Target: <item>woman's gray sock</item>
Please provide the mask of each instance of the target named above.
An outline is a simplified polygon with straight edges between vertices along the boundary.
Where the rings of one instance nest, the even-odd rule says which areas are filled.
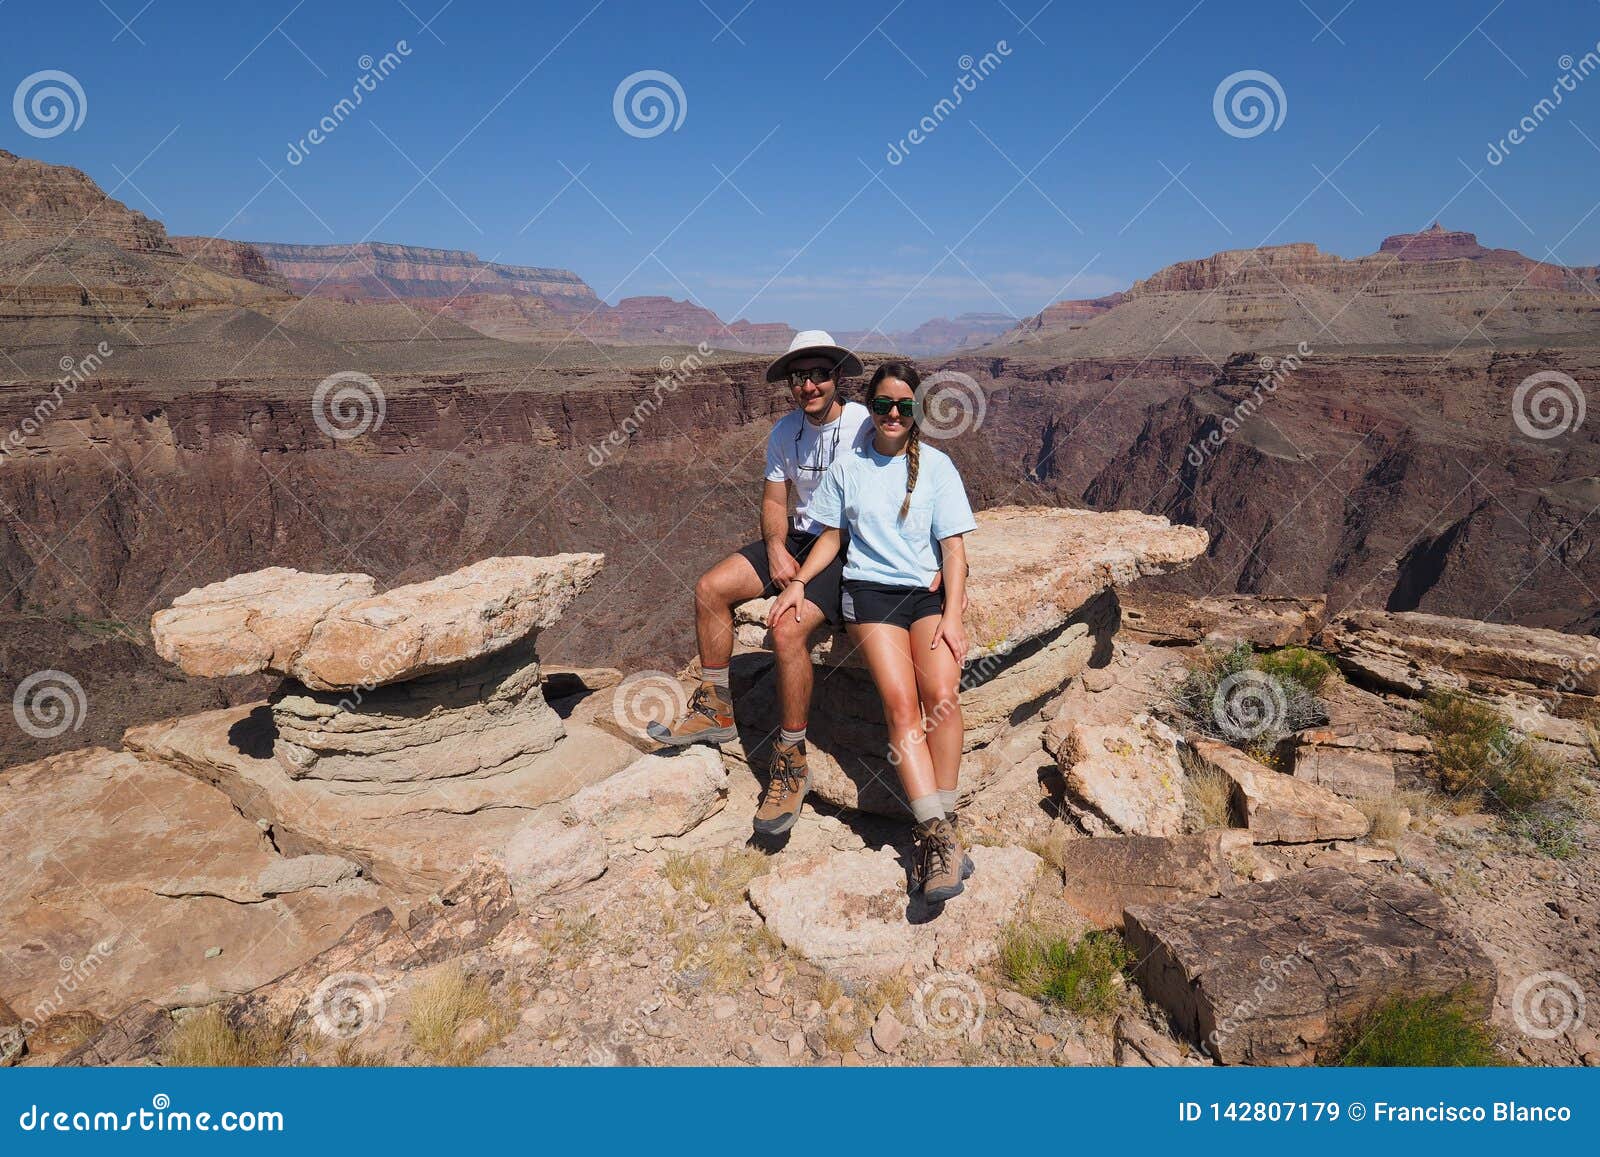
[[[934,819],[944,819],[946,815],[940,793],[936,792],[926,796],[911,800],[910,805],[914,816],[918,823],[926,823]]]

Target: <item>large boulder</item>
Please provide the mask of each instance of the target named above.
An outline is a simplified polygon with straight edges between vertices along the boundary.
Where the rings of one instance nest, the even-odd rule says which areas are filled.
[[[946,903],[934,919],[920,898],[907,898],[907,871],[893,849],[834,851],[784,861],[749,885],[750,899],[768,927],[786,946],[831,973],[850,979],[869,979],[898,973],[908,967],[915,973],[934,968],[969,969],[996,954],[1001,931],[1022,911],[1043,861],[1022,848],[977,846],[969,850],[976,869],[961,895]]]
[[[1250,844],[1247,832],[1217,828],[1209,832],[1165,838],[1142,836],[1086,838],[1069,841],[1062,846],[1063,899],[1077,912],[1100,928],[1121,928],[1125,908],[1223,894],[1233,886],[1233,875],[1227,863],[1227,854]]]
[[[240,816],[226,796],[170,767],[126,753],[87,748],[0,772],[0,845],[12,856],[12,884],[0,891],[0,928],[4,928],[5,951],[0,954],[0,990],[32,1027],[56,1013],[85,1010],[109,1019],[139,998],[167,1005],[202,1003],[220,993],[244,991],[278,976],[335,941],[353,923],[383,903],[373,883],[352,876],[352,865],[302,864],[279,853],[257,825]]]
[[[608,854],[604,838],[594,825],[583,822],[571,822],[551,809],[530,818],[512,833],[497,857],[507,876],[518,904],[524,907],[546,896],[566,892],[602,875],[607,867]]]
[[[1271,769],[1225,743],[1193,735],[1188,740],[1198,760],[1227,776],[1233,785],[1234,811],[1245,818],[1245,825],[1255,843],[1301,843],[1355,839],[1366,835],[1372,826],[1369,817],[1345,799],[1319,784]]]
[[[375,580],[360,574],[314,575],[277,567],[244,574],[188,592],[151,618],[152,636],[158,653],[194,675],[211,676],[266,672],[289,676],[313,690],[335,691],[373,688],[456,666],[510,646],[551,625],[604,564],[602,554],[489,558],[435,579],[374,594]]]
[[[1067,806],[1093,834],[1106,832],[1153,836],[1172,836],[1183,832],[1185,813],[1184,774],[1178,751],[1179,736],[1164,723],[1142,712],[1125,723],[1099,725],[1080,723],[1058,716],[1064,727],[1054,728],[1057,757],[1065,785]]]
[[[1150,999],[1165,1008],[1177,1027],[1217,1061],[1230,1064],[1309,1064],[1355,1019],[1388,997],[1456,993],[1487,1017],[1494,1004],[1496,969],[1477,942],[1454,922],[1443,900],[1428,887],[1389,874],[1372,878],[1321,867],[1241,888],[1225,896],[1127,909],[1124,932],[1136,960],[1136,978]]]
[[[1419,756],[1431,749],[1431,744],[1424,738],[1393,730],[1345,724],[1337,726],[1309,729],[1296,733],[1280,749],[1296,777],[1325,787],[1349,798],[1387,798],[1393,794],[1396,784],[1396,754]]]
[[[642,755],[620,772],[580,789],[568,802],[566,811],[573,821],[591,825],[612,842],[629,842],[635,839],[683,835],[722,808],[727,799],[728,775],[717,749],[696,745],[671,755]]]

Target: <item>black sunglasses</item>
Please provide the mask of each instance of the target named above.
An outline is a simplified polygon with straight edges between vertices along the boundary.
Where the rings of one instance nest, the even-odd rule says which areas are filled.
[[[913,418],[916,408],[916,401],[912,399],[894,399],[880,395],[871,400],[870,407],[873,414],[880,416],[887,416],[892,410],[898,410],[900,417],[907,419]]]
[[[835,368],[817,367],[806,370],[794,370],[789,373],[788,378],[790,386],[797,388],[807,383],[821,384],[833,379],[836,373]]]

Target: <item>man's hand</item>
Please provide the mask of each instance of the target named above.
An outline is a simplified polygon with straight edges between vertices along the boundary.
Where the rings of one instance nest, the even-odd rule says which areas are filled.
[[[964,667],[968,646],[967,639],[960,615],[947,612],[941,619],[937,630],[930,644],[930,650],[935,650],[942,644],[948,646],[958,665]]]
[[[800,604],[805,600],[805,584],[801,582],[790,582],[777,597],[769,611],[767,622],[768,630],[772,629],[784,614],[792,614],[796,620],[800,621]]]
[[[800,565],[788,550],[785,543],[781,541],[772,541],[767,544],[767,554],[770,573],[773,585],[783,588],[799,573]]]

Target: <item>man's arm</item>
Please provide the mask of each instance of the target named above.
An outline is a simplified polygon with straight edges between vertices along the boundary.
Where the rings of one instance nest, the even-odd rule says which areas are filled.
[[[788,482],[765,481],[761,507],[761,528],[773,583],[781,588],[798,573],[799,565],[787,549],[788,517]]]

